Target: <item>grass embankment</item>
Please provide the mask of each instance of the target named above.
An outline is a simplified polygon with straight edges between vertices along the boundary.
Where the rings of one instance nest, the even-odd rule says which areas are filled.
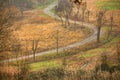
[[[36,71],[46,69],[48,68],[59,67],[61,66],[61,63],[59,63],[59,60],[48,60],[46,61],[38,62],[30,64],[30,67],[32,71]]]
[[[57,57],[53,59],[52,58],[47,60],[47,59],[44,61],[42,61],[30,64],[31,70],[39,70],[43,69],[43,67],[40,67],[44,65],[44,70],[46,68],[50,68],[54,67],[63,66],[62,64],[63,64],[64,59],[66,59],[66,65],[73,66],[74,66],[73,69],[74,67],[75,69],[75,65],[82,66],[79,64],[82,64],[87,61],[91,60],[90,62],[91,64],[91,61],[92,61],[97,58],[100,58],[101,53],[106,53],[106,52],[110,54],[114,52],[116,50],[114,49],[116,45],[116,42],[120,41],[118,40],[120,39],[116,38],[111,41],[101,46],[100,46],[97,48],[91,50],[85,51],[77,52],[77,54],[73,55],[63,56],[65,57],[58,57],[57,59]],[[54,56],[54,54],[50,54],[49,57],[49,58],[53,56]],[[39,65],[37,67],[33,67],[36,65]],[[93,64],[94,67],[96,64]],[[75,53],[74,51],[75,54],[76,52],[74,49]],[[50,65],[48,64],[51,63]],[[42,59],[42,56],[41,57]]]
[[[93,71],[87,71],[87,72],[80,70],[76,70],[76,72],[72,71],[68,71],[69,69],[69,67],[73,66],[73,68],[74,68],[78,69],[75,66],[75,65],[80,65],[79,63],[83,62],[84,61],[89,60],[91,63],[91,59],[94,59],[95,57],[99,58],[97,56],[106,51],[111,53],[115,51],[116,42],[120,41],[118,40],[120,39],[116,38],[111,41],[103,45],[98,47],[91,50],[84,51],[84,49],[81,53],[80,50],[77,54],[73,55],[70,55],[65,57],[64,55],[64,57],[60,57],[48,60],[47,59],[43,61],[38,62],[30,64],[29,65],[31,71],[32,71],[29,76],[31,78],[28,80],[35,79],[37,80],[42,79],[48,79],[52,80],[55,79],[53,80],[62,79],[60,78],[67,80],[77,80],[81,78],[82,79],[90,79],[92,80],[94,77],[94,80],[98,80],[105,79],[110,80],[108,79],[110,75],[109,76],[109,72],[104,72],[97,74],[96,74],[93,69]],[[117,71],[113,73],[112,76],[113,80],[114,78],[116,79],[118,78],[119,80],[119,71]],[[66,59],[66,68],[60,68],[64,66],[65,67],[63,64],[64,59]],[[85,46],[87,47],[92,45],[90,44],[94,44],[93,43],[89,43],[89,44]],[[74,49],[74,53],[76,53],[76,50],[78,50],[81,48],[77,48],[75,51]],[[85,66],[88,68],[88,67],[90,68],[89,66]],[[41,58],[43,57],[45,56],[41,56]],[[92,65],[94,66],[93,63]],[[48,57],[50,57],[49,55]],[[79,67],[81,66],[77,66]],[[73,53],[73,50],[72,51]],[[51,55],[52,57],[52,54]]]

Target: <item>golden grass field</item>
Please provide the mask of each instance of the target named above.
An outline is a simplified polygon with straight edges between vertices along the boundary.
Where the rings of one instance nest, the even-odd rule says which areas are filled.
[[[61,25],[60,21],[56,21],[56,20],[46,15],[41,11],[34,10],[36,11],[32,11],[24,12],[24,18],[21,19],[23,20],[17,20],[17,22],[15,22],[14,26],[19,26],[19,28],[15,31],[14,32],[15,36],[21,41],[22,41],[23,45],[26,46],[26,39],[27,41],[27,46],[29,46],[29,48],[27,49],[31,50],[32,45],[32,41],[30,40],[39,40],[38,46],[39,50],[37,51],[40,51],[56,48],[56,40],[57,42],[56,36],[58,36],[58,38],[59,47],[65,46],[73,43],[78,42],[89,36],[91,32],[89,31],[91,30],[85,29],[84,31],[79,28],[77,30],[73,30],[69,28],[65,28],[62,26]],[[58,31],[58,35],[57,34]]]

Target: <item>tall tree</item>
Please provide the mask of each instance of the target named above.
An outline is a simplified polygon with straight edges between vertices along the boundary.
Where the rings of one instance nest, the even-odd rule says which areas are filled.
[[[82,29],[84,27],[83,23],[85,18],[85,12],[87,7],[87,3],[85,2],[84,1],[81,5],[82,9]]]
[[[39,40],[32,40],[32,46],[33,58],[35,62],[35,56],[38,46]]]
[[[59,52],[58,53],[59,48],[59,30],[57,30],[56,35],[56,47],[57,55]]]
[[[101,42],[100,41],[101,30],[101,26],[102,27],[104,23],[103,18],[104,20],[104,16],[106,12],[105,10],[100,10],[97,15],[97,43]]]
[[[80,11],[80,6],[78,4],[77,9],[77,13],[76,11],[74,18],[75,18],[74,22],[75,21],[74,25],[76,28],[76,22],[78,18],[78,15]]]
[[[108,32],[107,40],[109,40],[110,37],[112,33],[113,23],[113,12],[110,17],[110,22]]]

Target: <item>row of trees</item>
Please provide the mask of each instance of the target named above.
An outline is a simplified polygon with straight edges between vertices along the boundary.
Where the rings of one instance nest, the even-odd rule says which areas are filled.
[[[99,44],[100,40],[101,28],[107,24],[108,28],[106,40],[107,39],[108,42],[110,40],[112,35],[114,23],[115,22],[114,19],[115,21],[114,16],[116,16],[112,13],[115,13],[112,11],[117,10],[119,10],[120,8],[120,4],[119,6],[120,1],[118,0],[110,0],[106,1],[100,1],[100,4],[103,4],[99,6],[100,9],[97,13],[97,41]],[[118,36],[120,31],[119,30],[114,32],[117,33]],[[111,13],[107,13],[107,11],[111,11]],[[106,19],[106,16],[110,18],[108,19]],[[111,14],[109,16],[106,14]],[[118,26],[117,26],[118,28],[120,27]]]
[[[77,0],[74,2],[71,0],[64,0],[66,1],[62,0],[58,0],[58,4],[55,10],[57,15],[61,18],[62,25],[66,27],[70,26],[70,24],[69,19],[72,18],[74,19],[74,27],[76,27],[76,21],[78,21],[78,19],[81,19],[82,23],[82,27],[84,27],[83,22],[86,20],[88,23],[89,21],[90,12],[87,8],[87,2],[80,0],[82,1],[77,1]],[[64,22],[62,17],[66,18],[65,19],[65,22]]]
[[[70,27],[70,22],[69,22],[71,18],[74,19],[74,29],[76,26],[76,21],[81,18],[82,23],[81,28],[85,27],[84,26],[84,22],[86,22],[84,21],[89,22],[90,12],[91,14],[90,10],[87,9],[87,2],[81,0],[81,3],[80,1],[78,2],[74,2],[77,4],[73,4],[75,3],[68,1],[70,0],[64,0],[66,1],[62,0],[58,0],[58,6],[57,4],[55,11],[56,9],[56,14],[60,17],[62,25],[65,27]],[[111,39],[110,38],[110,36],[112,32],[113,22],[113,17],[114,19],[113,14],[112,12],[110,16],[108,21],[106,18],[106,16],[107,10],[102,7],[102,8],[97,11],[97,13],[93,13],[96,15],[96,21],[94,21],[98,24],[96,24],[97,28],[97,40],[98,44],[100,42],[101,28],[107,23],[109,23],[108,29],[107,40]],[[80,18],[80,11],[81,13],[82,16]],[[66,20],[63,20],[63,16],[65,19]]]

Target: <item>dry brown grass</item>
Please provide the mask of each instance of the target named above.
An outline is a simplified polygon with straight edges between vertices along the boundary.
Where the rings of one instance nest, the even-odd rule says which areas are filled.
[[[14,75],[18,72],[16,67],[8,66],[3,66],[1,67],[0,68],[0,73],[1,75],[4,74],[10,77],[14,76]]]
[[[30,12],[24,13],[25,17],[24,19],[20,20],[19,20],[15,23],[15,27],[16,25],[20,25],[20,29],[19,29],[15,31],[14,30],[14,34],[25,44],[25,40],[28,40],[28,46],[30,50],[31,48],[31,41],[29,40],[34,40],[39,39],[39,46],[38,44],[39,51],[41,51],[51,49],[56,47],[56,42],[57,30],[59,31],[58,35],[59,41],[59,47],[68,45],[79,41],[84,39],[86,37],[90,35],[91,34],[86,34],[80,29],[79,29],[75,31],[74,30],[62,27],[59,21],[57,21],[54,19],[46,15],[41,11],[33,11],[35,12]]]

